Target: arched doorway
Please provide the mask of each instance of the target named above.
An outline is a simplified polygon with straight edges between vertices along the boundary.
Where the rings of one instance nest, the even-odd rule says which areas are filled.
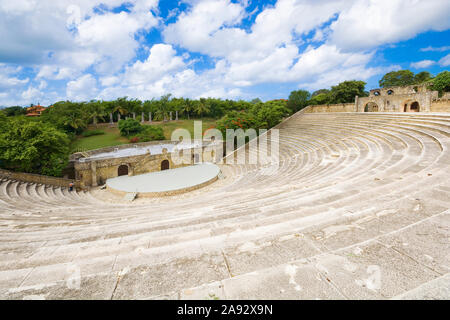
[[[419,112],[419,103],[416,101],[412,103],[410,108],[410,112]]]
[[[366,104],[364,108],[364,112],[378,112],[378,106],[377,104],[373,102],[370,102]]]
[[[161,163],[161,171],[166,170],[168,170],[170,166],[170,164],[168,160],[163,160]]]
[[[118,169],[118,176],[121,176],[128,175],[128,172],[129,170],[127,165],[120,165]]]

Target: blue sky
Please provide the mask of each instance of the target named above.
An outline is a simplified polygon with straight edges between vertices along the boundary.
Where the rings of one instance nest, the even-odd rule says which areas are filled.
[[[450,68],[450,2],[445,0],[269,0],[265,1],[235,0],[187,0],[181,1],[131,0],[57,0],[0,0],[0,82],[0,106],[40,104],[47,105],[60,100],[114,99],[123,96],[142,99],[157,98],[166,93],[186,97],[216,97],[249,100],[258,97],[265,100],[287,97],[292,90],[305,89],[312,91],[333,85],[345,80],[363,80],[367,82],[366,90],[377,87],[378,81],[386,72],[406,68],[416,72],[427,70],[435,74]]]

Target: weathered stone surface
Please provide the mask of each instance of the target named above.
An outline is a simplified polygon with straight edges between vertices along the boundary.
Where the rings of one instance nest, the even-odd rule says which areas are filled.
[[[280,161],[277,171],[268,173],[258,164],[221,163],[222,177],[204,188],[181,194],[155,198],[137,198],[131,203],[99,187],[88,191],[69,192],[66,188],[17,181],[9,176],[0,179],[0,298],[9,299],[450,299],[448,276],[450,272],[449,238],[450,188],[450,115],[443,113],[355,113],[307,113],[303,110],[278,125],[280,141],[279,151]],[[117,170],[118,163],[95,162],[97,178]],[[149,169],[151,165],[146,159],[139,163],[133,159],[129,171],[132,175]],[[86,163],[81,170],[91,170],[91,164]]]

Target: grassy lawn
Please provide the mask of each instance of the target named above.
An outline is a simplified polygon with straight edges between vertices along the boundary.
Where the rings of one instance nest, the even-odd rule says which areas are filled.
[[[162,127],[166,140],[170,140],[172,132],[176,129],[179,128],[187,129],[190,132],[192,140],[194,137],[194,121],[201,121],[197,119],[195,120],[182,120],[163,123],[164,122],[160,122],[153,124],[156,126]],[[208,118],[204,118],[206,119],[201,119],[202,123],[202,128],[203,132],[210,128],[210,127],[215,126],[216,120],[214,119]]]
[[[71,145],[71,152],[92,150],[94,149],[130,143],[128,139],[121,136],[118,128],[112,128],[106,127],[97,129],[104,131],[105,135],[99,135],[88,137],[78,136]],[[187,129],[190,133],[192,138],[194,138],[194,120],[180,120],[165,123],[161,122],[156,122],[151,125],[162,127],[166,140],[170,140],[173,131],[178,128],[182,128]],[[203,131],[204,131],[215,125],[216,121],[215,119],[206,118],[202,120]],[[94,128],[89,128],[88,130],[96,129]]]
[[[99,135],[88,137],[79,136],[73,142],[71,146],[71,152],[79,151],[83,151],[97,149],[99,148],[112,146],[129,143],[127,138],[120,136],[120,131],[116,128],[99,128],[106,133],[103,135]]]

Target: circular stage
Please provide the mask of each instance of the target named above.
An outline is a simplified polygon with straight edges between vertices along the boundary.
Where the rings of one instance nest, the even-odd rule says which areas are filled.
[[[137,193],[141,197],[151,197],[177,194],[197,189],[215,181],[220,173],[220,168],[216,165],[209,163],[204,163],[191,166],[183,167],[133,176],[121,176],[109,179],[106,182],[107,189],[112,192],[120,195],[124,195],[128,193]]]

